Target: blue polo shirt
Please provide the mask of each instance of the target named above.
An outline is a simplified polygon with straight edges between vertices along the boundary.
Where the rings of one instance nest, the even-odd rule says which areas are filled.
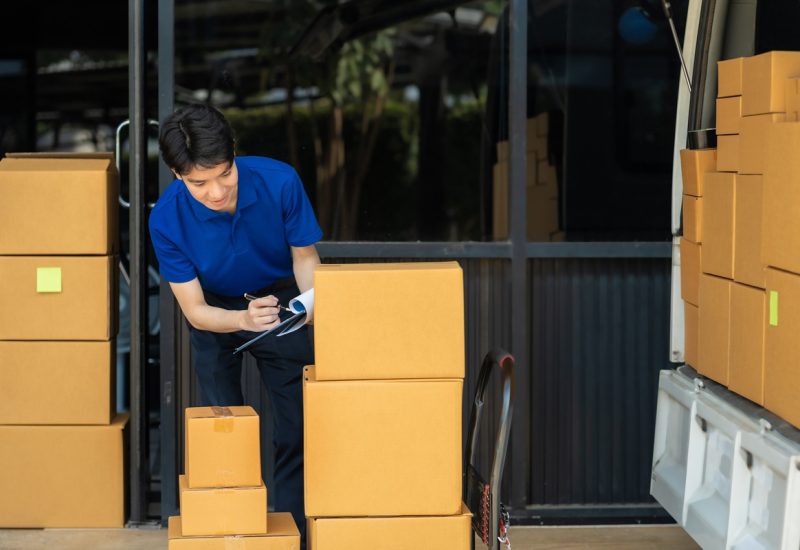
[[[321,239],[322,233],[302,184],[295,170],[285,163],[264,157],[235,157],[238,173],[238,190],[236,211],[233,215],[211,210],[193,198],[182,181],[176,179],[162,194],[150,215],[149,228],[162,276],[168,281],[178,283],[187,282],[197,277],[203,289],[225,296],[237,296],[263,288],[278,280],[293,275],[290,246],[299,247],[313,245]]]

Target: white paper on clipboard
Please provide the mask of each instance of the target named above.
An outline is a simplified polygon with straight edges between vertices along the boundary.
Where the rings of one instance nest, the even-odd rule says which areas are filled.
[[[287,324],[277,335],[279,337],[293,332],[309,322],[313,319],[314,303],[314,289],[312,288],[293,299],[289,302],[288,307],[293,313],[293,321]]]

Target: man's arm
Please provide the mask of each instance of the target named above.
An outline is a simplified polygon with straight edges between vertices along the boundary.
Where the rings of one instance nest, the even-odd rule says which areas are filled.
[[[249,302],[247,310],[228,310],[208,305],[199,282],[196,278],[184,283],[170,283],[171,288],[179,304],[184,315],[193,327],[197,329],[219,333],[228,333],[243,330],[258,332],[262,332],[274,327],[279,321],[277,305],[277,299],[273,296],[268,296]]]
[[[293,263],[293,270],[300,292],[305,292],[313,287],[313,277],[315,267],[321,263],[319,256],[314,245],[303,247],[291,247]]]

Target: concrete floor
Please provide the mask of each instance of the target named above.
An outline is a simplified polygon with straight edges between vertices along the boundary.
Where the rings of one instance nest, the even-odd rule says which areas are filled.
[[[639,550],[693,550],[699,548],[681,528],[670,526],[549,527],[511,527],[510,538],[514,550],[589,550],[598,549]],[[35,530],[0,530],[0,550],[158,550],[167,548],[166,530],[158,529],[88,530],[61,530],[55,529]],[[482,547],[476,544],[476,550]]]

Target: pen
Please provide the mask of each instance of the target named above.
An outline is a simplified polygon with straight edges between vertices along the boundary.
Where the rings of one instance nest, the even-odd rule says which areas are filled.
[[[250,294],[248,293],[244,293],[244,298],[249,301],[252,301],[258,299],[258,297]],[[282,310],[292,313],[294,313],[292,310],[286,307],[279,304],[273,307],[276,307]]]

